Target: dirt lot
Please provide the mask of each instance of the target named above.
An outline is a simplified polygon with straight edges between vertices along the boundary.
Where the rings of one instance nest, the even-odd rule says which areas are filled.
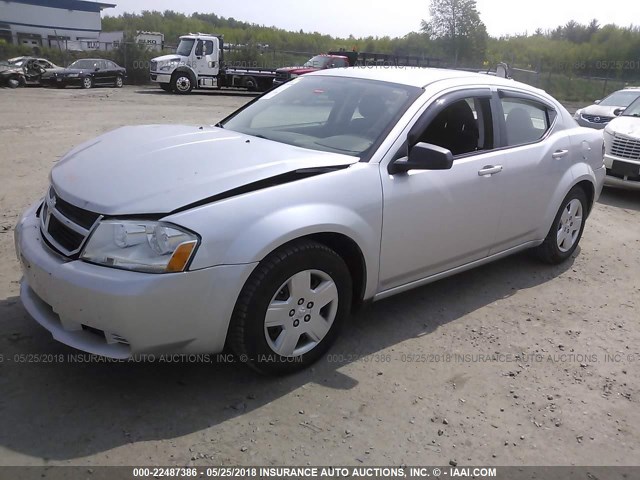
[[[20,213],[46,191],[50,167],[74,145],[120,125],[151,123],[214,123],[249,99],[247,95],[196,94],[186,97],[172,96],[150,88],[127,87],[123,89],[49,90],[36,89],[0,90],[0,171],[3,179],[0,188],[0,444],[0,465],[134,465],[139,464],[324,465],[442,465],[454,460],[462,464],[523,465],[640,465],[640,274],[640,193],[605,191],[588,223],[579,253],[563,266],[550,269],[522,254],[376,304],[356,315],[328,357],[309,370],[287,378],[264,378],[232,363],[194,364],[110,364],[73,361],[74,351],[56,342],[26,314],[18,299],[20,271],[14,252],[12,231]],[[41,362],[40,354],[53,354],[59,363]]]

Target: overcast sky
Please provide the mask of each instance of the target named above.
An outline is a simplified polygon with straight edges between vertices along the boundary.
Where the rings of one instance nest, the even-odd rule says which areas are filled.
[[[419,30],[421,18],[428,19],[429,0],[254,0],[110,0],[118,6],[104,11],[105,15],[117,15],[127,12],[139,12],[143,10],[173,10],[189,14],[196,11],[210,13],[268,26],[274,26],[288,30],[316,31],[342,37],[352,34],[357,37],[374,36],[402,36],[409,32]],[[582,24],[596,17],[601,25],[614,23],[620,26],[629,26],[633,20],[640,25],[640,0],[526,0],[477,0],[478,9],[490,35],[495,36],[528,32],[533,33],[536,28],[550,29],[574,19]]]

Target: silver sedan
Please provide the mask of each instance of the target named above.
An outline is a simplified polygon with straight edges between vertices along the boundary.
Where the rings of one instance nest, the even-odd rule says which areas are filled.
[[[23,266],[22,300],[29,313],[59,341],[85,351],[119,359],[142,354],[219,352],[228,344],[249,366],[266,373],[288,372],[310,365],[326,352],[352,310],[365,302],[379,300],[529,248],[544,262],[556,264],[573,256],[604,180],[602,132],[579,127],[564,107],[546,93],[529,86],[493,76],[435,69],[349,68],[314,73],[297,78],[251,102],[215,126],[142,126],[121,128],[73,149],[51,170],[51,186],[42,200],[25,212],[16,229],[16,249]]]

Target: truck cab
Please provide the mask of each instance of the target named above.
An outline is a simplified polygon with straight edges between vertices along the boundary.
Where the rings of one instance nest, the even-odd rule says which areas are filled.
[[[205,34],[190,34],[180,37],[180,42],[175,54],[162,56],[151,59],[150,72],[151,81],[159,84],[164,90],[179,93],[189,93],[194,88],[218,88],[218,79],[221,67],[223,47],[223,41],[221,36]]]
[[[280,85],[293,78],[312,72],[325,69],[334,68],[343,68],[352,66],[356,63],[350,59],[346,52],[332,53],[317,55],[309,59],[303,66],[285,67],[276,70],[276,77],[274,80],[274,86]]]

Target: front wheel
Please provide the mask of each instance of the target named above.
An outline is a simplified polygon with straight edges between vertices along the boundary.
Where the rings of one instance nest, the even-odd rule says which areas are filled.
[[[243,362],[262,373],[275,374],[289,373],[305,368],[320,358],[335,340],[341,325],[350,312],[352,292],[352,282],[348,268],[340,256],[328,247],[313,241],[299,241],[285,246],[271,254],[260,263],[247,281],[239,297],[234,310],[228,338],[230,346]]]
[[[122,88],[124,83],[123,80],[124,79],[120,76],[118,76],[116,77],[115,86],[117,88]]]
[[[588,210],[587,197],[584,191],[581,187],[575,186],[568,194],[563,201],[561,206],[555,218],[552,226],[546,238],[542,244],[535,249],[535,252],[540,259],[546,263],[553,264],[557,264],[561,263],[567,259],[573,254],[577,247],[581,238],[585,225]]]
[[[186,73],[181,72],[175,75],[172,82],[173,91],[179,94],[187,94],[191,92],[194,87],[191,77]]]
[[[93,82],[92,78],[87,76],[82,79],[82,87],[85,89],[91,89],[93,86]]]

